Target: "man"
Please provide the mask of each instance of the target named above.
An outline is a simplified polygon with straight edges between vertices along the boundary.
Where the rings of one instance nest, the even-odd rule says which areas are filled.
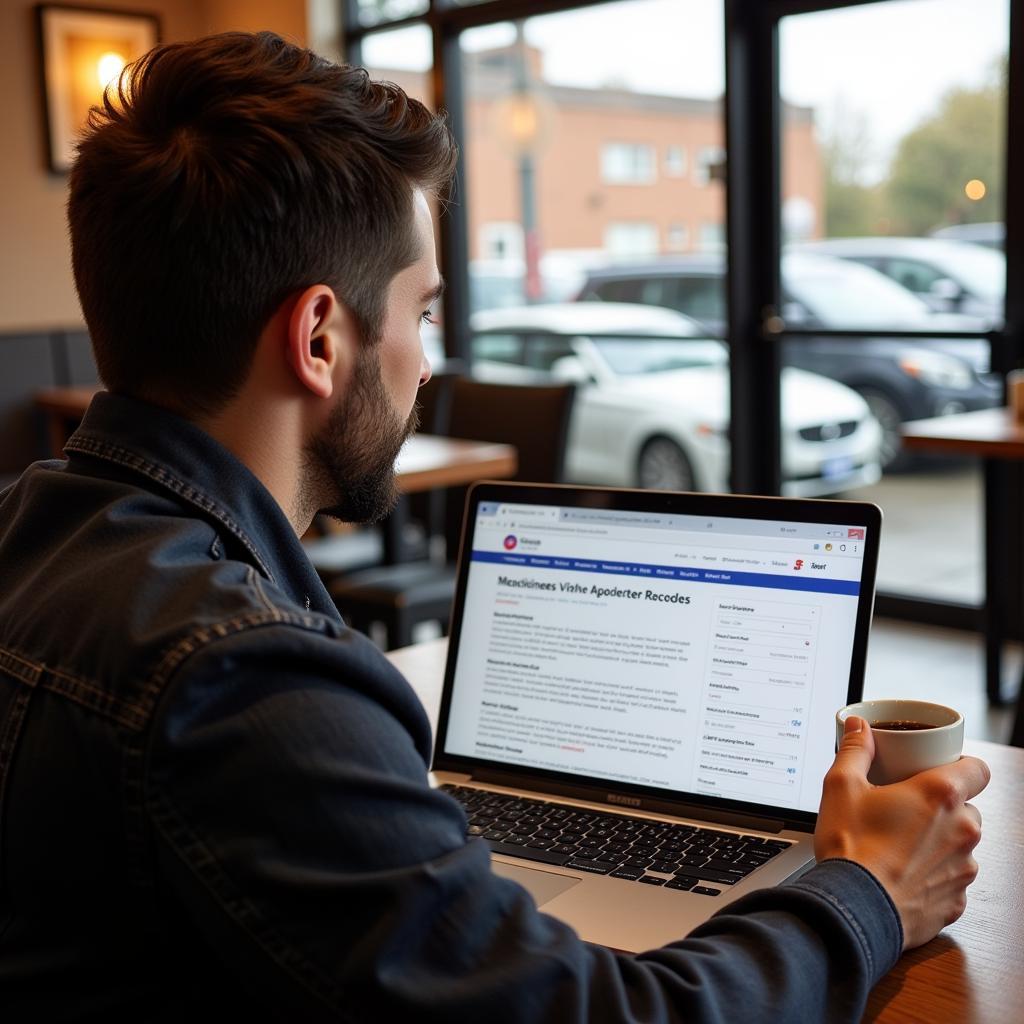
[[[859,1020],[869,988],[907,947],[922,944],[962,913],[981,821],[967,801],[987,784],[987,768],[971,757],[893,787],[873,788],[865,780],[873,749],[870,729],[855,719],[826,782],[816,844],[820,864],[797,883],[747,897],[674,946],[631,959],[582,943],[567,927],[539,913],[523,889],[492,874],[485,844],[466,840],[462,809],[427,784],[429,725],[407,684],[366,640],[345,628],[297,541],[319,508],[356,522],[379,518],[393,502],[393,458],[415,422],[415,390],[429,375],[417,331],[440,287],[426,197],[448,182],[455,152],[445,124],[393,86],[370,83],[362,71],[332,65],[271,35],[230,34],[155,49],[93,118],[71,178],[69,215],[76,282],[107,393],[96,398],[62,460],[35,465],[0,500],[0,1003],[4,1021],[108,1017],[173,1021],[225,1012],[234,1020],[602,1021]]]

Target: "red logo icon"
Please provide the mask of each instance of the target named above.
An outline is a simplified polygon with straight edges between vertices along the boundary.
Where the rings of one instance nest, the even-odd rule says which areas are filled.
[[[513,550],[518,544],[516,536],[510,534],[505,537],[504,542],[504,546],[506,550]]]
[[[848,528],[848,539],[865,540],[865,530],[862,528]]]
[[[794,570],[799,570],[803,568],[804,563],[804,559],[796,559],[794,565]]]

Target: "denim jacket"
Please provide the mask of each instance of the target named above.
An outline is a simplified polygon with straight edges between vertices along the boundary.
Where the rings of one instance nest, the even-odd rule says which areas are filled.
[[[424,711],[404,679],[366,639],[345,627],[278,504],[248,469],[199,428],[155,406],[106,393],[97,396],[61,460],[35,464],[0,500],[0,1020],[48,1021],[99,1018],[178,1021],[221,1011],[241,1020],[502,1022],[595,1021],[858,1020],[871,986],[897,960],[902,940],[898,916],[884,891],[867,871],[849,862],[827,861],[793,884],[746,897],[670,947],[632,958],[583,943],[568,927],[538,911],[523,889],[492,874],[485,844],[466,840],[466,818],[451,798],[427,785],[431,736]]]

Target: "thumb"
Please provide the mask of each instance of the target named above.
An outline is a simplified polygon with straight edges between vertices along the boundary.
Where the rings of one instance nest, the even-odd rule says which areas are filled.
[[[866,721],[858,716],[850,715],[844,721],[844,734],[836,756],[836,764],[846,770],[866,777],[875,753],[873,736],[870,727]]]

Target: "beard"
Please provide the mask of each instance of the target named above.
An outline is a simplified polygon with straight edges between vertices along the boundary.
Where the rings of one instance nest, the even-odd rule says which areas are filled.
[[[366,346],[361,351],[355,368],[351,390],[346,400],[332,411],[323,429],[307,444],[305,453],[307,485],[312,503],[318,511],[347,523],[374,523],[386,518],[393,510],[398,500],[394,468],[400,448],[419,425],[416,405],[403,423],[387,396],[382,380],[379,353],[375,346]]]

